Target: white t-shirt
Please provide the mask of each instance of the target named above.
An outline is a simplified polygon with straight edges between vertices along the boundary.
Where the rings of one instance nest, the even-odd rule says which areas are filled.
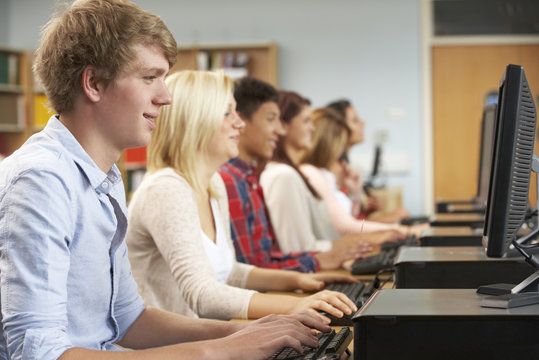
[[[215,273],[216,278],[220,283],[225,284],[232,270],[234,262],[234,258],[223,228],[217,204],[215,199],[211,198],[210,202],[213,215],[216,232],[216,241],[215,243],[206,235],[202,229],[201,230],[203,246]]]

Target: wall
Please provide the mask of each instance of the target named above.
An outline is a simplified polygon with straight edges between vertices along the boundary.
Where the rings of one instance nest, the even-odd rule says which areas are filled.
[[[9,35],[9,25],[8,21],[9,9],[9,1],[7,0],[0,0],[0,45],[5,45],[8,43]]]
[[[351,158],[353,163],[369,170],[375,135],[382,131],[387,132],[388,140],[385,148],[387,177],[387,184],[403,186],[405,206],[414,214],[423,213],[423,198],[420,78],[420,0],[295,0],[291,1],[219,0],[182,1],[164,0],[134,0],[139,6],[162,16],[180,45],[276,41],[279,47],[280,88],[297,91],[310,98],[314,106],[320,106],[340,97],[348,97],[366,122],[366,142],[352,149]],[[9,0],[9,46],[32,48],[38,44],[40,27],[46,22],[53,9],[54,0]]]

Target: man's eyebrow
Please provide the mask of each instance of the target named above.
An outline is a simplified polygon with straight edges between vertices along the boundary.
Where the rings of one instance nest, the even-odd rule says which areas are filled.
[[[165,69],[161,67],[148,67],[142,66],[137,69],[141,72],[149,72],[154,73],[159,75],[168,73],[167,72],[167,69]]]

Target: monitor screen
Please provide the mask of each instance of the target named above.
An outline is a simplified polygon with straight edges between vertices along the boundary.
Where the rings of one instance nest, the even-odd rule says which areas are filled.
[[[496,104],[484,106],[481,128],[481,137],[478,179],[477,196],[475,200],[477,204],[486,205],[488,194],[493,145],[494,141],[494,131],[496,115]]]
[[[483,236],[483,242],[488,257],[503,257],[511,243],[516,237],[518,231],[525,218],[528,201],[531,168],[533,156],[536,122],[536,112],[533,98],[523,68],[517,65],[508,65],[500,81],[496,118],[494,143],[490,174],[490,180]]]

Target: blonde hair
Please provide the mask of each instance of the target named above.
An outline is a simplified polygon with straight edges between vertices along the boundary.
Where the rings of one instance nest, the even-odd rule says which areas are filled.
[[[34,63],[34,71],[42,83],[51,107],[59,114],[72,109],[76,99],[82,92],[81,76],[84,69],[91,65],[96,67],[98,80],[106,87],[114,82],[117,77],[136,57],[133,44],[154,45],[160,48],[167,59],[170,67],[177,61],[177,45],[170,31],[159,17],[146,11],[126,0],[77,0],[70,6],[66,6],[54,15],[44,27]]]
[[[302,162],[311,164],[316,167],[329,169],[330,166],[338,160],[340,156],[344,153],[350,132],[350,130],[344,118],[336,111],[328,107],[313,110],[311,115],[315,130],[313,134],[313,142],[314,146],[307,153],[303,158]]]
[[[221,125],[234,87],[233,81],[221,72],[191,71],[181,71],[171,75],[165,80],[172,97],[171,105],[162,107],[160,116],[156,120],[156,128],[152,133],[152,137],[148,148],[147,171],[151,173],[166,167],[172,168],[186,180],[196,192],[203,192],[209,190],[211,194],[216,195],[212,184],[209,189],[204,189],[197,178],[196,171],[197,164],[201,161],[200,156],[206,156],[211,138]]]

